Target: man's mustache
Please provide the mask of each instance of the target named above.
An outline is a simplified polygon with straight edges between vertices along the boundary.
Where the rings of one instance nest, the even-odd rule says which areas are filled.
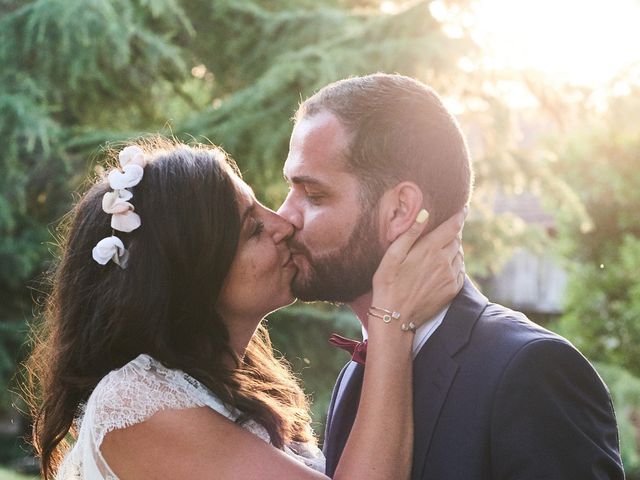
[[[312,258],[311,254],[307,247],[294,237],[292,237],[287,240],[287,244],[292,254],[302,254],[308,258]]]

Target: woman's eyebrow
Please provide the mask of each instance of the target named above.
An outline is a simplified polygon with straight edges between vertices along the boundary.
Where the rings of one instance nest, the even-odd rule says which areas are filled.
[[[247,207],[244,211],[241,217],[241,225],[245,225],[244,224],[247,218],[255,209],[255,203],[253,203]]]

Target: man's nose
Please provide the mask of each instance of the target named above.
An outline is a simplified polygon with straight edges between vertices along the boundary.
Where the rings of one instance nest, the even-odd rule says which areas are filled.
[[[277,211],[277,214],[286,220],[297,230],[301,230],[303,226],[303,218],[302,214],[299,209],[296,208],[294,203],[292,200],[292,196],[291,191],[286,199]]]

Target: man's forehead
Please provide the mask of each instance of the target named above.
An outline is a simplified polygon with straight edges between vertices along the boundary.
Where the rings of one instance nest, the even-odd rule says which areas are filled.
[[[320,149],[334,149],[342,150],[348,147],[348,137],[347,130],[337,116],[326,110],[317,113],[311,116],[304,117],[296,123],[291,140],[292,144],[304,149],[306,151],[314,151]]]
[[[296,124],[292,133],[289,154],[284,166],[284,176],[291,180],[295,177],[304,177],[309,181],[315,180],[320,182],[329,175],[340,173],[346,173],[344,162],[344,156],[348,148],[348,138],[345,129],[336,116],[328,112],[321,112],[313,116],[303,118]]]

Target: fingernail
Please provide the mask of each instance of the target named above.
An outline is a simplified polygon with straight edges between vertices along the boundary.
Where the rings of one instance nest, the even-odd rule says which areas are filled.
[[[429,214],[425,209],[421,209],[419,213],[416,218],[416,222],[420,224],[422,224],[428,219],[429,215]]]
[[[469,209],[468,205],[465,205],[464,208],[464,217],[466,218],[468,214]]]

